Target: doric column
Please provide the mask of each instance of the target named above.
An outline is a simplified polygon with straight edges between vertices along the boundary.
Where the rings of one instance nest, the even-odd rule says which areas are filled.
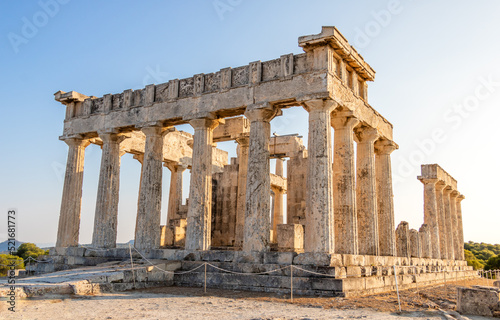
[[[238,150],[238,187],[236,219],[235,238],[235,247],[241,248],[243,244],[244,232],[245,219],[246,197],[246,188],[248,168],[248,161],[249,139],[249,135],[244,135],[237,138],[236,141],[239,147]]]
[[[269,250],[270,235],[270,223],[269,219],[270,207],[270,167],[269,158],[270,122],[276,115],[279,110],[272,107],[268,108],[246,110],[245,115],[250,120],[250,136],[248,162],[248,168],[246,194],[246,200],[244,234],[243,251],[265,251]]]
[[[452,190],[450,186],[446,186],[443,190],[443,203],[445,215],[445,219],[447,238],[447,249],[448,259],[450,260],[454,260],[454,249],[452,233],[452,222],[450,202],[450,194]]]
[[[63,190],[57,236],[56,247],[63,247],[78,246],[80,222],[81,205],[85,149],[91,142],[78,138],[63,139],[65,143],[69,146]]]
[[[335,129],[334,136],[334,155],[333,170],[335,237],[336,252],[343,254],[358,254],[358,238],[356,208],[355,180],[354,144],[353,135],[353,129],[359,122],[356,118],[352,117],[349,112],[341,112],[336,114],[332,114],[332,125]]]
[[[436,191],[436,184],[438,181],[438,179],[430,179],[419,177],[419,179],[424,185],[424,223],[428,225],[430,230],[431,250],[432,258],[437,259],[441,258],[440,252],[439,235],[438,214],[437,210]]]
[[[379,236],[379,250],[381,256],[396,256],[395,222],[394,213],[392,178],[391,157],[391,153],[399,147],[394,142],[386,140],[380,140],[375,143],[375,167],[376,183],[377,205]]]
[[[463,225],[462,212],[461,205],[461,201],[465,199],[464,195],[460,194],[456,199],[456,209],[458,225],[458,238],[460,245],[459,257],[457,259],[461,260],[465,260],[464,253],[464,244]]]
[[[459,192],[455,190],[453,190],[450,194],[450,209],[452,224],[452,233],[451,233],[453,240],[454,259],[459,261],[460,257],[461,247],[463,247],[463,242],[461,245],[459,241],[458,221],[456,209],[456,199],[459,194]]]
[[[446,186],[443,181],[438,181],[435,186],[436,190],[436,198],[438,217],[439,238],[440,252],[440,259],[447,259],[448,255],[447,248],[447,238],[448,236],[446,228],[446,223],[444,206],[443,199],[443,190]]]
[[[146,137],[144,158],[141,173],[141,181],[139,195],[138,210],[136,222],[135,239],[134,245],[138,250],[149,249],[157,249],[160,245],[161,202],[162,191],[163,149],[163,140],[165,128],[158,126],[151,126],[141,128]]]
[[[280,188],[271,188],[274,193],[273,204],[273,218],[272,223],[273,237],[272,242],[277,244],[277,227],[279,224],[283,224],[283,197],[284,191]],[[275,174],[278,176],[283,177],[283,167],[284,159],[276,159]]]
[[[431,249],[430,234],[428,225],[424,224],[423,223],[419,229],[420,243],[422,251],[422,257],[425,258],[431,258],[432,254],[431,253]]]
[[[119,190],[120,166],[120,158],[124,153],[120,152],[120,143],[127,138],[127,135],[110,132],[100,132],[99,136],[103,142],[101,162],[95,213],[92,246],[98,248],[116,248]]]
[[[308,154],[308,168],[306,182],[306,219],[304,244],[306,252],[320,252],[333,253],[335,250],[335,238],[333,204],[332,160],[331,121],[331,113],[338,106],[333,100],[312,100],[304,102],[309,115]]]
[[[166,225],[169,226],[172,220],[178,218],[178,213],[182,200],[183,173],[186,170],[187,166],[176,163],[166,163],[165,166],[171,171],[171,175],[169,197],[168,208]]]
[[[356,196],[358,232],[358,253],[364,255],[379,255],[379,233],[377,213],[377,203],[375,171],[374,142],[379,136],[375,128],[362,127],[356,130],[357,146],[357,163]]]
[[[397,256],[402,257],[410,257],[410,241],[409,226],[408,222],[404,221],[401,221],[396,230],[397,254]]]
[[[221,120],[214,120],[205,118],[188,121],[195,131],[194,135],[190,189],[187,218],[186,241],[185,249],[190,250],[207,250],[210,248],[211,234],[212,192],[212,161],[213,139],[213,131],[219,124]]]

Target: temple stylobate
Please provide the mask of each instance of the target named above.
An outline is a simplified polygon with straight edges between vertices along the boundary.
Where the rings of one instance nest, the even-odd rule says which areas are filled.
[[[399,148],[393,139],[393,126],[368,103],[368,82],[374,80],[375,72],[363,59],[335,27],[323,27],[320,34],[300,37],[298,43],[305,53],[284,55],[271,61],[255,61],[243,66],[190,77],[101,97],[88,96],[72,91],[55,93],[55,99],[67,106],[62,139],[69,147],[56,248],[78,247],[85,148],[92,143],[103,147],[92,244],[93,249],[109,249],[109,256],[115,256],[119,194],[120,156],[130,152],[142,165],[138,202],[134,245],[137,250],[151,253],[150,258],[210,260],[200,252],[224,252],[224,261],[266,263],[277,251],[277,261],[334,268],[337,276],[369,270],[381,277],[389,275],[373,266],[417,265],[429,272],[442,268],[453,268],[464,271],[462,216],[460,202],[464,197],[458,193],[455,180],[437,165],[423,165],[420,179],[424,184],[424,223],[417,232],[404,221],[396,229],[394,216],[391,153]],[[271,120],[282,116],[282,109],[300,107],[308,112],[308,148],[298,134],[271,135]],[[164,166],[172,172],[166,222],[161,221],[162,172]],[[218,148],[217,142],[234,141],[237,145],[237,157],[229,159],[227,152]],[[182,199],[183,173],[190,169],[189,199]],[[184,123],[193,127],[194,135],[175,129]],[[270,159],[275,159],[276,169],[271,174]]]

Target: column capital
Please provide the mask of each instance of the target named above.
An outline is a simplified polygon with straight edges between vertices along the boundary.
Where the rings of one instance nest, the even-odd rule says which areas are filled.
[[[353,130],[355,126],[359,123],[358,119],[354,117],[353,112],[349,111],[340,111],[342,112],[332,113],[331,116],[331,123],[332,127],[336,130],[343,129]]]
[[[184,163],[172,161],[168,161],[164,162],[163,166],[167,168],[172,172],[176,171],[180,171],[182,172],[188,168],[188,166]]]
[[[458,191],[454,190],[452,190],[450,194],[451,199],[452,198],[455,198],[459,196],[460,194]]]
[[[244,114],[245,114],[246,119],[247,117],[250,122],[269,122],[277,116],[281,114],[281,109],[277,107],[271,106],[267,106],[263,108],[248,109],[250,108],[248,106],[247,109]]]
[[[355,133],[354,137],[357,143],[374,143],[379,137],[378,130],[375,128],[373,128],[365,126],[362,126],[355,129],[354,128],[354,133]]]
[[[458,195],[456,199],[458,201],[456,202],[460,202],[465,199],[465,196],[463,194],[459,194],[461,195]]]
[[[70,138],[65,138],[60,140],[64,141],[68,146],[73,146],[86,148],[86,147],[90,145],[90,143],[89,139],[85,139],[76,137],[72,137]]]
[[[446,196],[451,195],[449,194],[453,191],[452,187],[447,185],[443,190],[443,194]]]
[[[193,119],[189,121],[189,123],[195,130],[206,129],[214,130],[219,124],[223,123],[226,121],[223,119],[216,119],[204,118],[200,118],[198,119]]]
[[[138,160],[142,165],[144,161],[144,154],[134,154],[133,156],[133,160],[134,159]]]
[[[235,140],[237,144],[238,144],[242,147],[249,147],[250,137],[249,139],[249,134],[243,134],[239,136],[235,139]]]
[[[395,142],[388,140],[384,139],[382,140],[377,140],[374,145],[375,145],[375,153],[381,155],[386,154],[384,155],[388,155],[399,148],[399,147]]]
[[[336,101],[328,99],[311,99],[313,100],[308,100],[303,102],[305,110],[309,112],[320,111],[331,112],[336,109],[339,105]]]
[[[436,184],[436,191],[441,191],[441,193],[446,186],[445,182],[441,180],[439,180]]]
[[[163,136],[170,132],[175,131],[175,128],[171,127],[170,126],[166,127],[159,125],[153,125],[149,126],[143,126],[139,129],[147,136]]]
[[[116,143],[120,143],[124,140],[131,137],[131,133],[118,133],[110,131],[98,131],[99,138],[104,142],[102,143],[111,143],[115,142]]]
[[[434,178],[425,178],[421,176],[419,176],[416,178],[424,184],[427,185],[427,184],[431,184],[435,185],[439,180],[440,179]]]

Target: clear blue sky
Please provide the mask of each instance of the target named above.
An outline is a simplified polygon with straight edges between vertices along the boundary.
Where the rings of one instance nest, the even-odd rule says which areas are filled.
[[[319,33],[322,25],[335,25],[360,52],[377,72],[375,82],[369,85],[369,103],[394,125],[394,138],[401,148],[393,156],[396,221],[407,220],[412,228],[418,228],[423,220],[423,188],[417,178],[420,163],[438,163],[458,180],[459,191],[467,197],[463,204],[465,240],[500,243],[500,214],[496,199],[500,194],[498,160],[500,155],[496,124],[500,116],[500,68],[499,63],[500,41],[500,3],[496,1],[321,1],[258,1],[254,0],[160,1],[106,1],[43,0],[39,1],[4,1],[0,3],[0,87],[1,105],[0,209],[4,217],[9,207],[18,209],[18,240],[42,243],[55,242],[67,148],[58,138],[63,128],[64,107],[53,100],[53,93],[60,90],[99,96],[202,73],[213,72],[225,67],[236,67],[257,60],[270,60],[288,53],[301,53],[296,41],[299,36]],[[118,241],[123,242],[133,238],[140,166],[127,154],[122,160]],[[91,240],[101,149],[92,145],[87,149],[80,241],[86,244]],[[291,109],[280,119],[273,120],[273,130],[283,134],[297,132],[307,137],[307,113],[298,109]],[[165,217],[169,173],[165,168],[163,222]],[[0,242],[6,238],[5,219],[0,219]],[[222,145],[234,155],[234,143]]]

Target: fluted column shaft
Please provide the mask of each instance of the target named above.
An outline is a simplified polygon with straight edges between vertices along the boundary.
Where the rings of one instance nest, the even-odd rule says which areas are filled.
[[[358,254],[358,237],[356,207],[354,150],[353,129],[359,122],[356,118],[341,114],[332,115],[332,125],[335,129],[334,136],[334,160],[333,164],[334,208],[335,234],[335,248],[337,253],[348,254]]]
[[[428,225],[430,230],[431,250],[432,258],[437,259],[441,257],[440,253],[438,215],[437,208],[436,191],[436,187],[437,179],[433,179],[419,178],[419,179],[424,185],[424,223]]]
[[[459,194],[457,191],[453,190],[450,194],[450,208],[452,223],[452,232],[453,242],[454,258],[455,260],[459,260],[461,255],[460,253],[461,251],[461,247],[463,247],[463,242],[461,246],[459,240],[459,234],[458,219],[456,209],[456,199]]]
[[[322,252],[333,253],[335,250],[335,238],[333,204],[332,158],[331,119],[331,114],[337,104],[330,100],[311,100],[304,103],[309,113],[308,156],[308,165],[306,197],[306,219],[304,244],[306,252]]]
[[[138,210],[136,222],[135,239],[134,245],[138,250],[149,249],[157,249],[160,245],[161,202],[162,192],[163,151],[163,144],[164,128],[156,126],[146,127],[141,129],[144,133],[146,137],[144,158],[141,173],[141,181],[139,195]]]
[[[186,166],[175,164],[168,164],[167,166],[171,172],[170,186],[169,197],[167,218],[166,225],[170,225],[171,220],[178,218],[178,213],[182,200],[183,173],[186,168]]]
[[[459,195],[456,199],[456,207],[458,226],[458,231],[460,247],[459,256],[460,257],[456,259],[463,260],[465,260],[464,253],[464,244],[463,225],[462,212],[461,205],[461,201],[466,198],[465,197],[464,195]]]
[[[88,140],[84,140],[76,138],[64,139],[64,142],[69,146],[63,190],[60,212],[56,245],[56,247],[63,247],[78,246],[81,208],[83,176],[85,148],[90,144]]]
[[[250,136],[248,160],[248,168],[246,192],[245,220],[244,233],[243,251],[268,251],[270,240],[270,192],[271,188],[270,181],[269,143],[270,137],[270,122],[276,114],[276,109],[272,108],[255,109],[246,111],[245,116],[250,120]]]
[[[379,232],[377,214],[377,204],[375,172],[374,141],[379,137],[376,129],[364,127],[356,130],[357,144],[357,164],[356,191],[358,234],[358,253],[364,255],[379,255]]]
[[[443,191],[443,203],[445,215],[445,220],[447,236],[447,250],[448,258],[449,260],[453,260],[455,259],[452,233],[453,232],[452,225],[451,209],[450,202],[450,194],[452,190],[451,187],[447,186]]]
[[[392,179],[391,157],[391,153],[397,149],[397,145],[393,142],[385,140],[375,142],[375,165],[377,204],[377,213],[379,233],[379,251],[381,256],[396,256],[396,243],[394,209]]]
[[[188,207],[186,237],[186,243],[185,248],[189,250],[209,250],[211,242],[211,225],[212,203],[212,161],[213,139],[213,131],[219,124],[219,120],[203,119],[196,119],[189,122],[195,131],[194,137],[190,189],[189,203]]]
[[[438,217],[439,238],[440,254],[440,259],[448,259],[447,244],[447,238],[448,236],[446,228],[446,221],[444,205],[443,200],[443,189],[447,186],[441,181],[436,184],[436,197]]]
[[[273,188],[274,195],[273,202],[273,216],[272,225],[273,235],[272,242],[277,244],[277,228],[278,224],[283,224],[283,199],[284,191],[279,188]],[[283,169],[284,159],[276,159],[275,174],[278,176],[283,177]]]
[[[101,162],[95,213],[92,243],[93,247],[100,248],[116,248],[118,214],[119,192],[120,164],[120,143],[126,137],[121,134],[105,132],[107,133],[99,133],[99,136],[103,142]]]
[[[236,140],[239,146],[238,151],[238,185],[237,206],[236,217],[235,240],[235,247],[241,248],[243,244],[244,234],[246,199],[246,189],[248,169],[249,136],[239,136]]]

